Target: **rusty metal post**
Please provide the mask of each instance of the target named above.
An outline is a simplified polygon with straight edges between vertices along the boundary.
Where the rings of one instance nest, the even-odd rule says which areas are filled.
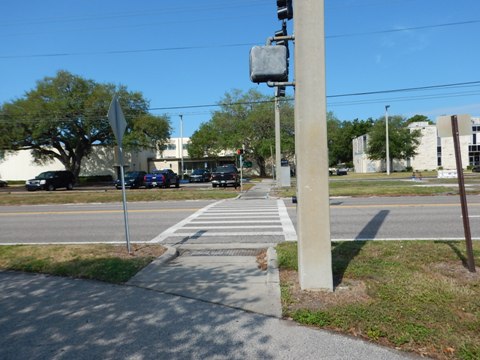
[[[476,272],[473,251],[469,219],[464,179],[461,155],[460,146],[457,115],[451,116],[452,133],[453,137],[455,154],[457,171],[457,176],[458,180],[461,204],[463,223],[466,244],[467,256],[467,260],[468,268],[470,272]]]

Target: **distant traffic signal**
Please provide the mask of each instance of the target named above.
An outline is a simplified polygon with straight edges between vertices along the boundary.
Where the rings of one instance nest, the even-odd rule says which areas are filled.
[[[286,93],[286,87],[284,86],[276,86],[275,91],[275,97],[285,97]]]
[[[242,149],[237,149],[237,153],[238,155],[242,155],[244,152],[244,150]]]
[[[279,20],[285,20],[285,19],[289,20],[293,18],[293,11],[292,0],[276,0],[277,2],[277,15]]]

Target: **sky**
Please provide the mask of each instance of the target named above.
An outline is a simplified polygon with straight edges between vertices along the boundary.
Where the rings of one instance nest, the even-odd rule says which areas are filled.
[[[64,70],[96,82],[126,85],[129,91],[140,91],[149,102],[152,114],[166,114],[170,117],[173,137],[192,135],[202,122],[207,122],[226,94],[236,89],[246,91],[255,89],[267,95],[273,95],[273,90],[264,84],[253,84],[249,78],[249,50],[256,45],[262,45],[282,26],[276,15],[276,0],[100,0],[25,0],[15,1],[0,0],[0,103],[9,102],[22,97],[36,86],[36,82]],[[325,0],[325,25],[327,109],[342,121],[382,117],[385,113],[385,106],[389,104],[389,114],[410,117],[416,114],[424,115],[433,120],[440,115],[465,114],[480,116],[480,0]],[[290,81],[294,80],[294,47],[291,43],[291,61]],[[295,19],[288,22],[288,32],[293,35]],[[294,96],[293,88],[288,88],[287,96]]]

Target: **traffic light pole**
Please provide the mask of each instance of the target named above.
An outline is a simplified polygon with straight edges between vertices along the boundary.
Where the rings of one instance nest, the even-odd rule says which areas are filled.
[[[324,6],[324,0],[303,0],[294,2],[295,54],[295,141],[297,165],[297,219],[299,280],[301,288],[305,290],[333,290],[330,226],[327,135],[325,75]]]

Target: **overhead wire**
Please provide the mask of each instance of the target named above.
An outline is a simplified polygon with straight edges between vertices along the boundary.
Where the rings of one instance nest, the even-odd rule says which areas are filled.
[[[177,51],[195,50],[219,48],[227,48],[253,46],[258,44],[257,42],[237,43],[208,45],[182,46],[159,48],[112,50],[103,51],[69,52],[48,53],[38,54],[8,55],[0,55],[0,59],[38,58],[45,57],[87,56],[98,55],[114,55],[123,54],[146,53],[154,52]],[[422,30],[434,28],[448,27],[480,23],[480,20],[468,20],[456,22],[410,27],[367,32],[331,35],[324,36],[327,39],[345,38],[350,37],[399,32]]]
[[[468,82],[461,82],[404,88],[341,94],[327,95],[327,100],[348,97],[356,97],[407,92],[411,92],[468,88],[480,86],[480,81],[470,81]],[[418,95],[412,96],[354,100],[338,102],[329,102],[328,106],[349,106],[376,103],[388,101],[393,102],[445,98],[464,96],[480,95],[480,90],[471,90],[473,91],[454,92],[435,94]],[[157,107],[151,107],[146,110],[152,112],[161,111],[166,113],[160,115],[174,116],[187,113],[179,110],[216,108],[224,106],[247,105],[252,105],[264,103],[274,103],[273,98],[268,100],[248,101],[241,101],[229,103],[203,104],[196,104],[175,106]],[[61,113],[51,113],[57,122],[72,120],[63,118]],[[28,122],[39,121],[35,115],[31,114],[21,120]],[[212,110],[199,112],[199,111],[189,113],[190,116],[209,114]],[[80,116],[86,120],[98,119],[98,116],[91,116],[82,113]],[[0,122],[5,122],[9,120],[6,114],[0,113]],[[282,101],[293,101],[294,97],[287,97]],[[106,121],[108,116],[101,118]]]

